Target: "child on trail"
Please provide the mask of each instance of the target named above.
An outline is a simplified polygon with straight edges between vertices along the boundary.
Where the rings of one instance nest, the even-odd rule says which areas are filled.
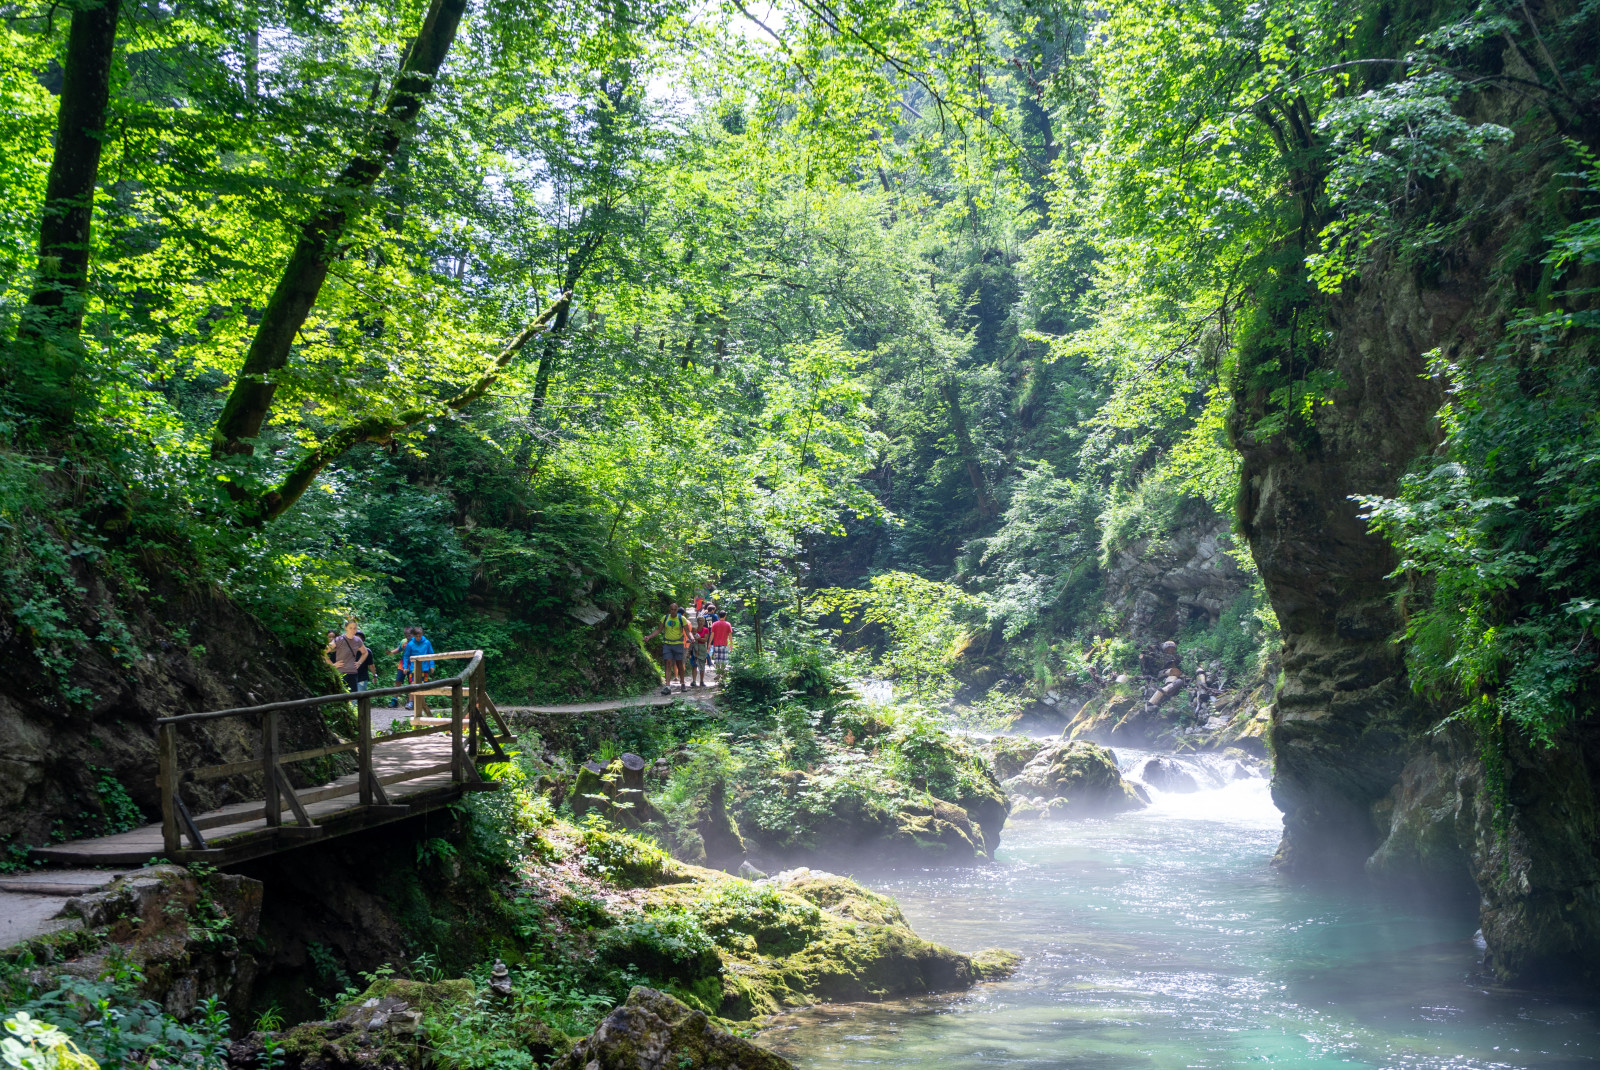
[[[709,627],[710,659],[718,680],[718,688],[722,686],[722,678],[726,670],[728,658],[728,647],[733,625],[725,618],[717,617]]]
[[[711,623],[709,614],[702,613],[692,636],[691,651],[691,662],[693,669],[694,687],[703,689],[706,685],[705,676],[710,656]]]
[[[670,694],[672,682],[675,676],[680,686],[680,694],[688,690],[685,672],[686,645],[689,633],[689,622],[677,603],[673,601],[658,627],[643,638],[647,643],[657,635],[662,635],[662,656],[666,671],[666,679],[661,694]]]
[[[366,690],[366,682],[361,678],[363,667],[370,664],[371,653],[358,632],[358,620],[353,616],[346,619],[343,633],[330,640],[326,649],[328,659],[343,678],[345,684],[350,692]]]

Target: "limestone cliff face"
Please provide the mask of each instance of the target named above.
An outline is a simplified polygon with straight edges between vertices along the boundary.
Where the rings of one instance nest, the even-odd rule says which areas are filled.
[[[1196,515],[1179,526],[1176,532],[1156,546],[1145,538],[1116,550],[1104,574],[1109,605],[1123,618],[1127,632],[1140,639],[1170,639],[1192,618],[1200,615],[1211,622],[1248,588],[1250,579],[1224,547],[1231,522],[1202,503],[1192,503]]]
[[[1491,345],[1533,281],[1516,272],[1557,175],[1551,165],[1558,143],[1534,118],[1512,114],[1513,101],[1489,99],[1480,106],[1506,108],[1502,122],[1522,119],[1518,141],[1471,170],[1448,191],[1448,209],[1471,215],[1461,238],[1422,263],[1380,259],[1342,293],[1321,303],[1331,338],[1318,359],[1342,383],[1317,410],[1308,433],[1255,442],[1248,429],[1262,411],[1260,396],[1238,395],[1236,435],[1246,445],[1238,512],[1283,630],[1283,675],[1269,734],[1276,759],[1273,795],[1286,816],[1278,862],[1290,872],[1307,877],[1367,874],[1381,883],[1421,887],[1436,897],[1477,897],[1491,966],[1504,977],[1589,976],[1600,950],[1600,735],[1593,727],[1576,729],[1553,751],[1513,747],[1508,773],[1510,805],[1499,813],[1488,797],[1476,748],[1463,731],[1434,731],[1448,710],[1415,696],[1405,670],[1395,557],[1386,543],[1367,532],[1351,495],[1393,495],[1399,477],[1440,442],[1433,415],[1442,401],[1442,384],[1427,377],[1427,352],[1480,352]]]
[[[219,590],[156,579],[145,593],[127,591],[101,572],[85,565],[74,578],[85,593],[81,619],[71,622],[93,636],[105,620],[122,620],[127,633],[116,642],[76,643],[67,675],[78,696],[65,695],[59,678],[46,669],[32,643],[0,613],[0,664],[8,684],[0,693],[0,851],[102,833],[135,816],[116,812],[118,786],[146,822],[159,819],[155,722],[159,717],[290,699],[332,689],[334,678],[306,654],[286,651],[270,633]],[[190,765],[240,760],[259,753],[259,726],[226,718],[187,729],[179,736],[180,761]],[[184,797],[192,805],[211,808],[261,790],[248,777],[189,786]],[[286,747],[312,746],[329,738],[321,717],[284,718],[282,739]]]

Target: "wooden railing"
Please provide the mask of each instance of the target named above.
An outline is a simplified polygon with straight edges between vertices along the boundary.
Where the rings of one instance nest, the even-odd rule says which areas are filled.
[[[501,745],[513,736],[486,690],[482,650],[433,653],[419,660],[470,660],[464,669],[454,677],[400,686],[162,718],[158,719],[159,777],[164,849],[175,861],[184,851],[182,840],[187,837],[193,850],[208,850],[204,830],[241,824],[264,818],[266,826],[277,835],[315,837],[324,833],[307,812],[306,805],[345,795],[358,795],[361,807],[392,814],[409,809],[391,804],[385,786],[449,771],[452,783],[467,790],[485,783],[476,765],[479,757],[507,760]],[[178,729],[183,725],[232,717],[260,717],[261,756],[243,761],[185,769],[178,767]],[[279,749],[280,717],[350,702],[356,703],[358,727],[356,740],[285,753]],[[261,808],[194,817],[181,797],[183,784],[260,772],[265,792]],[[372,730],[372,699],[421,693],[451,696],[450,722],[375,737]],[[385,776],[375,773],[373,757],[375,747],[448,731],[451,743],[449,761]],[[354,752],[358,758],[355,784],[334,784],[296,791],[283,768],[292,763]],[[295,824],[287,827],[282,821],[285,803],[292,812]],[[499,737],[490,727],[491,717],[501,730]]]

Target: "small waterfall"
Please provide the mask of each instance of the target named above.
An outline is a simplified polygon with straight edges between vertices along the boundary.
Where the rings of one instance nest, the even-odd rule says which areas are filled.
[[[855,679],[854,685],[862,699],[870,702],[886,704],[893,702],[894,696],[894,688],[892,682],[886,679]]]
[[[1271,800],[1269,782],[1265,772],[1251,763],[1210,753],[1177,754],[1120,748],[1112,748],[1124,778],[1145,788],[1152,802],[1146,814],[1265,827],[1281,824],[1281,814]]]

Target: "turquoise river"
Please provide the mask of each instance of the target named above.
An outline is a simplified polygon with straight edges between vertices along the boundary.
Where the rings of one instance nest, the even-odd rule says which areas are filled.
[[[887,1067],[963,1070],[982,1067],[1169,1070],[1232,1067],[1578,1068],[1600,1066],[1600,1015],[1593,1000],[1496,987],[1483,972],[1471,913],[1440,914],[1396,905],[1362,891],[1307,888],[1288,882],[1268,867],[1282,825],[1262,778],[1253,777],[1189,793],[1155,794],[1149,809],[1100,822],[1010,824],[994,866],[973,870],[857,871],[854,877],[897,898],[919,934],[961,950],[1004,945],[1027,956],[1016,977],[959,995],[889,1003],[821,1007],[785,1016],[761,1038],[805,1070]],[[1217,784],[1216,768],[1188,761],[1199,780]],[[1119,750],[1120,763],[1131,771],[1144,755]]]

